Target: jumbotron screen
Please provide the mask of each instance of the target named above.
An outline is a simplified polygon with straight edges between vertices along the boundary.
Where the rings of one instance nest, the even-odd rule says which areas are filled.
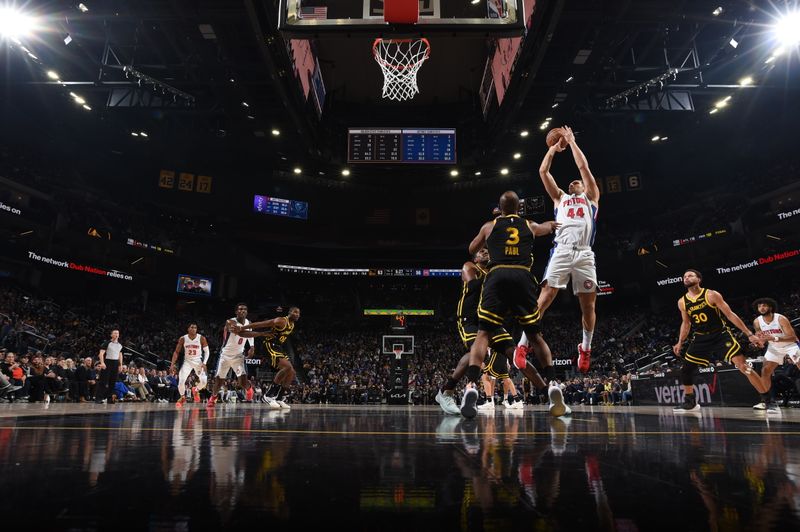
[[[348,133],[348,163],[425,163],[452,164],[456,163],[456,129],[390,128],[349,128]]]
[[[194,275],[180,274],[179,273],[178,278],[176,291],[181,294],[207,296],[211,296],[212,292],[213,282],[211,278]]]

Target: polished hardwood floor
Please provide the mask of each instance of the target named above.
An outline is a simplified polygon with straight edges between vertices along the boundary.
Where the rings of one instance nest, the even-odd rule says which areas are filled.
[[[444,415],[437,407],[294,406],[290,411],[268,410],[259,405],[184,406],[150,404],[90,405],[0,404],[0,522],[10,530],[97,530],[200,530],[219,529],[307,530],[309,526],[353,530],[583,530],[800,530],[800,411],[786,409],[776,416],[739,408],[705,409],[697,414],[674,414],[671,409],[652,407],[578,407],[570,418],[552,418],[539,407],[481,415],[472,421]]]

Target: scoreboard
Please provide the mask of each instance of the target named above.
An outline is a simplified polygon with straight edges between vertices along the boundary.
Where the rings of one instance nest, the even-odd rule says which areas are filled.
[[[355,163],[428,163],[451,164],[456,163],[456,129],[391,128],[379,129],[349,128],[348,133],[348,163]]]
[[[308,220],[308,203],[306,202],[259,195],[254,195],[253,211],[256,213],[273,215],[299,219]]]

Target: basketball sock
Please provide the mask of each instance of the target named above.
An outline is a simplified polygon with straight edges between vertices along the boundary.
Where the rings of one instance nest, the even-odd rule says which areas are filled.
[[[527,335],[523,332],[519,341],[517,345],[520,346],[528,346],[528,340]]]
[[[588,331],[584,329],[583,332],[582,349],[587,351],[591,350],[591,344],[593,335],[593,331]]]
[[[453,377],[448,377],[448,378],[444,386],[442,391],[444,392],[453,391],[457,385],[457,381],[452,378]]]
[[[480,366],[476,365],[469,365],[466,371],[466,376],[469,382],[477,384],[480,378],[481,371]]]

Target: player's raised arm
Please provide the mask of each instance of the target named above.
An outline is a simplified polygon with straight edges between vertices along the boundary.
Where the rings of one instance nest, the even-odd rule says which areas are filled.
[[[461,278],[463,282],[467,283],[471,281],[476,279],[478,274],[478,267],[473,262],[469,261],[464,263],[461,273]]]
[[[254,322],[247,325],[239,326],[237,328],[236,334],[244,338],[251,338],[259,335],[258,334],[250,335],[245,333],[251,332],[255,329],[273,328],[282,329],[287,326],[287,319],[284,317],[279,317],[272,319],[258,322]]]
[[[559,151],[559,143],[557,143],[548,149],[540,166],[539,173],[545,189],[550,197],[555,203],[559,203],[561,196],[565,193],[557,185],[554,178],[550,172],[550,170],[555,153]]]
[[[595,179],[589,167],[587,159],[583,152],[578,146],[571,128],[567,126],[564,126],[565,133],[564,138],[570,147],[573,157],[578,168],[589,200],[596,203],[599,201],[600,192]]]
[[[706,298],[709,303],[719,309],[731,323],[746,335],[751,343],[760,347],[763,347],[764,343],[762,339],[755,335],[745,324],[741,319],[730,307],[719,292],[712,290],[708,290]]]
[[[491,231],[494,221],[490,221],[485,223],[482,227],[478,234],[469,245],[469,253],[474,256],[481,248],[485,247],[488,235]]]

